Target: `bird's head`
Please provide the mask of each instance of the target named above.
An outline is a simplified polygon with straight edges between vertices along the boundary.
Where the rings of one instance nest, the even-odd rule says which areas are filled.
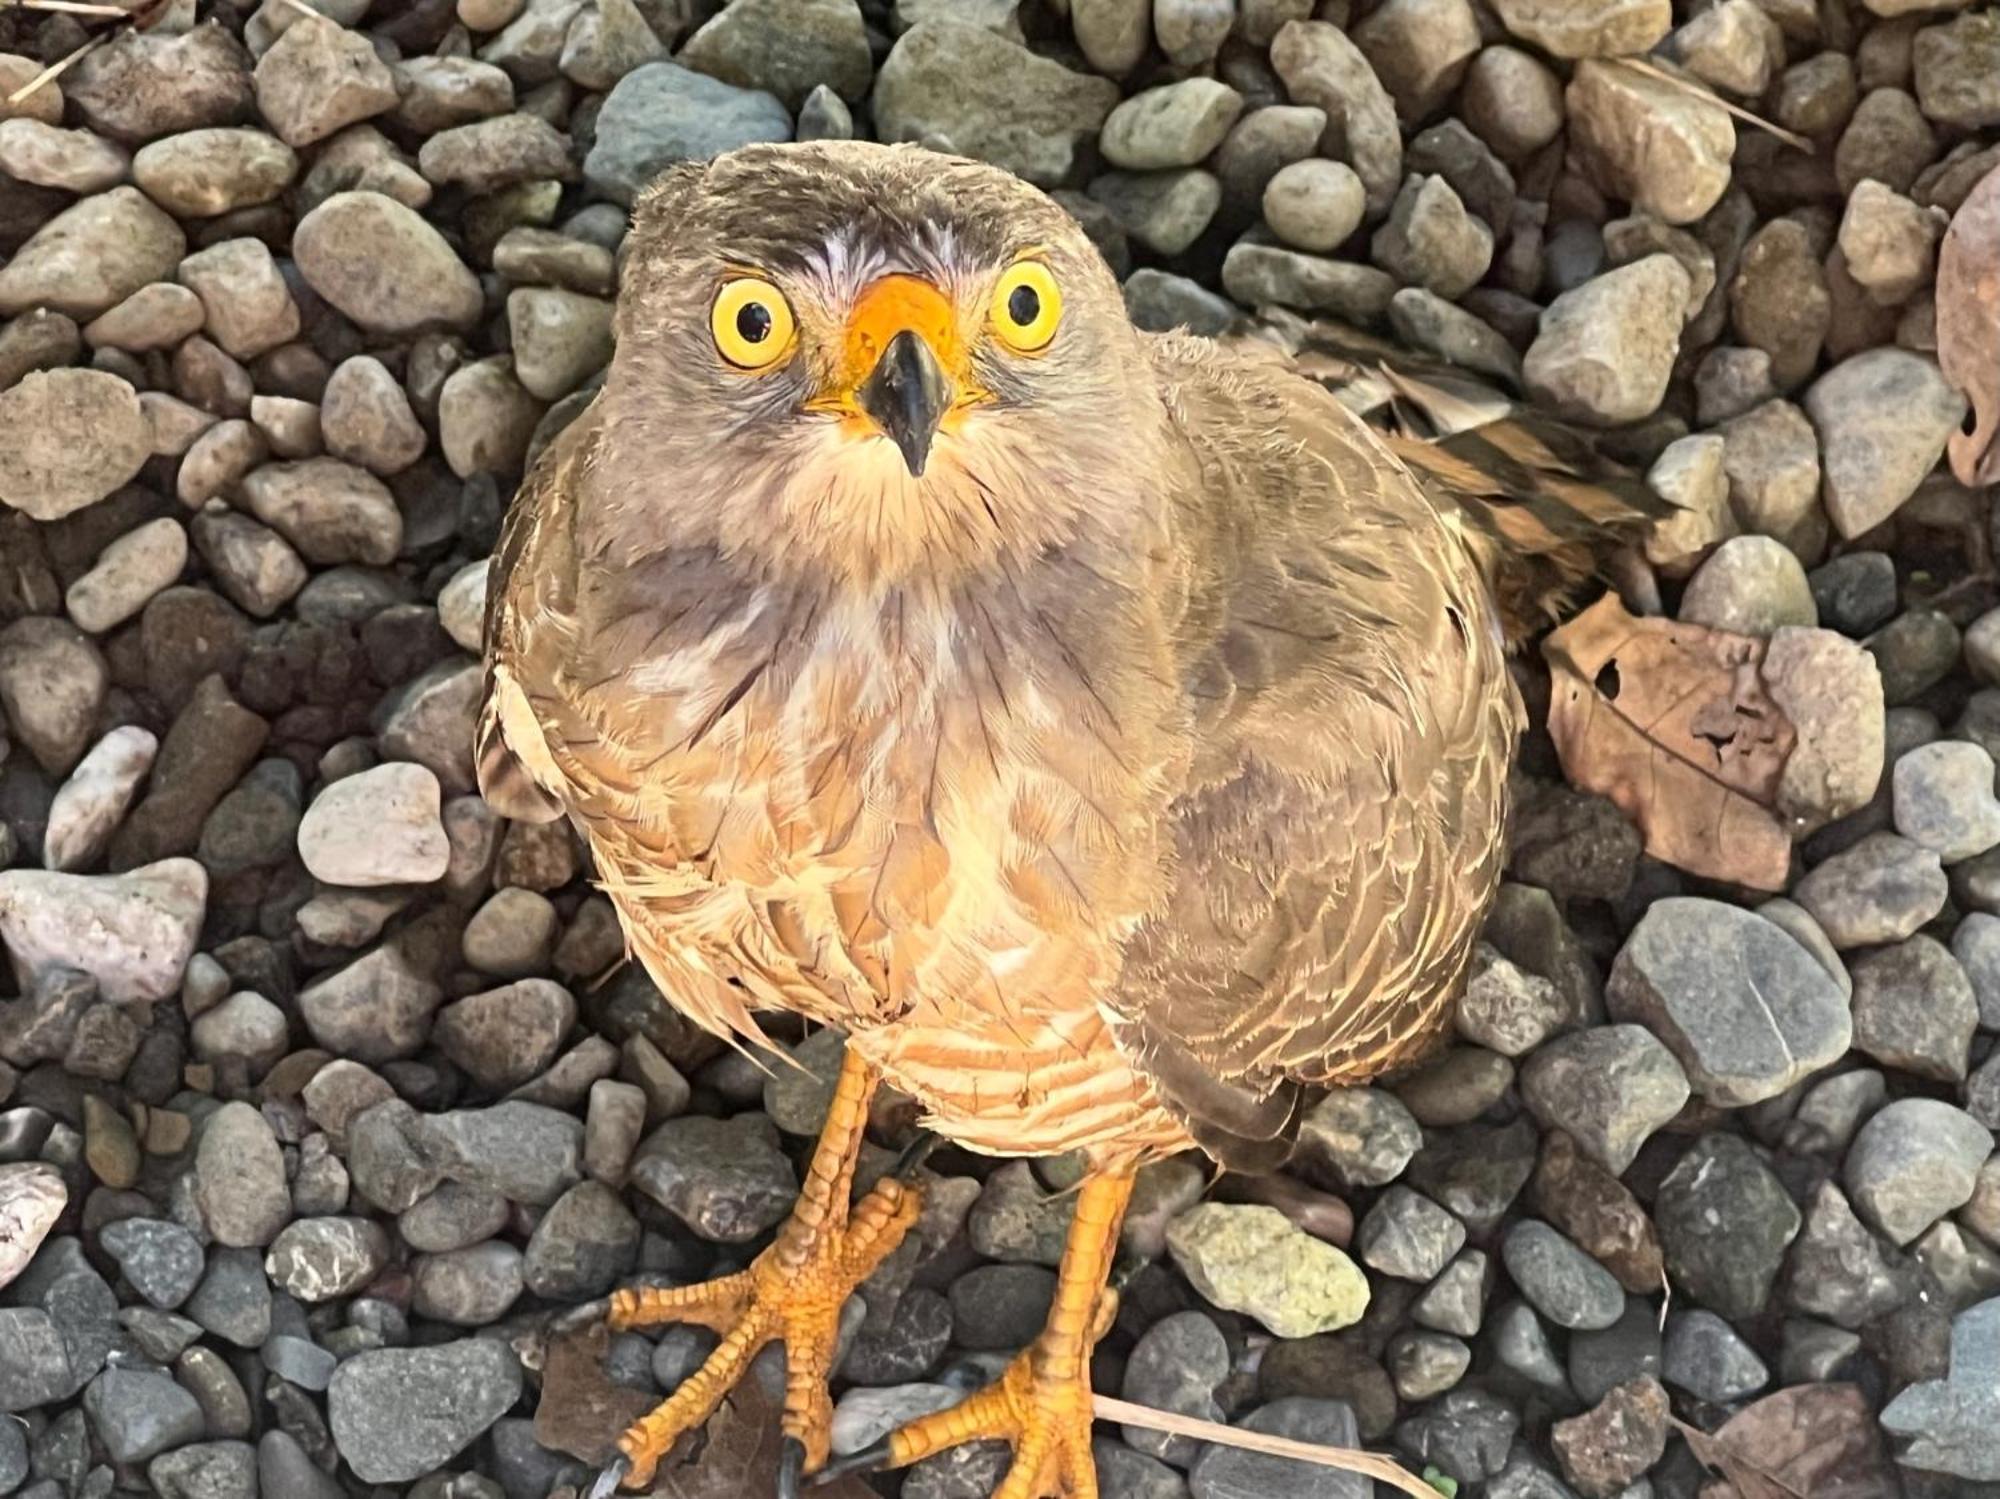
[[[916,572],[960,572],[1071,540],[1081,528],[1110,525],[1164,428],[1164,411],[1113,276],[1077,224],[1041,192],[994,168],[917,149],[846,142],[746,148],[705,164],[674,168],[639,198],[627,247],[616,354],[606,380],[597,484],[617,511],[644,513],[661,545],[710,545],[769,570],[821,571],[840,579],[891,584]]]

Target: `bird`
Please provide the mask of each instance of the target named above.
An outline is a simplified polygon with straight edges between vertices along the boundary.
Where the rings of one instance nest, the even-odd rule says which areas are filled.
[[[1508,666],[1511,645],[1650,515],[1645,486],[1595,481],[1586,444],[1475,408],[1439,379],[1380,374],[1374,351],[1275,320],[1225,341],[1134,328],[1114,275],[1081,226],[1040,190],[992,166],[919,148],[846,141],[752,146],[664,171],[635,201],[605,379],[520,485],[490,566],[486,682],[476,753],[482,794],[505,817],[575,827],[638,963],[689,1019],[745,1049],[766,1044],[758,1012],[783,1011],[846,1032],[844,1058],[794,1212],[748,1268],[705,1285],[613,1293],[614,1329],[692,1321],[722,1335],[704,1366],[621,1438],[612,1477],[639,1488],[773,1339],[786,1345],[782,1492],[804,1473],[905,1465],[960,1442],[1001,1438],[1013,1452],[994,1499],[1095,1499],[1088,1362],[1117,1305],[1107,1280],[1138,1167],[1189,1148],[1242,1172],[1281,1165],[1314,1090],[1364,1080],[1420,1053],[1442,1032],[1503,867],[1506,787],[1524,712]],[[857,1197],[852,1186],[871,1100],[886,1085],[912,1097],[936,1135],[987,1155],[1081,1153],[1086,1165],[1046,1327],[991,1386],[830,1466],[828,1383],[842,1303],[913,1225],[920,1189],[894,1173]]]

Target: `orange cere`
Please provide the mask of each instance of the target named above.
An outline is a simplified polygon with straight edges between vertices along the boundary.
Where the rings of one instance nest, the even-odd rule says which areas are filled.
[[[844,412],[855,412],[855,392],[865,382],[894,336],[910,330],[923,338],[950,381],[958,408],[982,400],[984,393],[972,376],[970,346],[961,333],[957,308],[947,296],[929,281],[906,274],[892,274],[876,280],[862,293],[849,317],[839,360],[825,396],[817,404]]]

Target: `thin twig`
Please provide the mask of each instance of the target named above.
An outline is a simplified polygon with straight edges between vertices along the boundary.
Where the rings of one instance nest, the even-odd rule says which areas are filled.
[[[38,74],[7,97],[7,102],[10,106],[17,105],[40,88],[57,79],[65,71],[105,40],[105,36],[97,36],[85,42],[65,57]]]
[[[1777,125],[1725,99],[1706,86],[1668,71],[1640,58],[1624,57],[1611,60],[1655,80],[1713,103],[1735,117],[1766,131],[1796,149],[1810,153],[1815,149],[1814,144],[1807,138]]]
[[[1249,1431],[1155,1409],[1100,1394],[1093,1396],[1094,1415],[1101,1419],[1277,1457],[1292,1459],[1374,1478],[1418,1499],[1440,1499],[1439,1490],[1415,1477],[1392,1459],[1359,1450],[1334,1447]]]
[[[127,19],[131,13],[124,7],[94,2],[94,0],[0,0],[0,12],[15,6],[28,10],[118,19]]]

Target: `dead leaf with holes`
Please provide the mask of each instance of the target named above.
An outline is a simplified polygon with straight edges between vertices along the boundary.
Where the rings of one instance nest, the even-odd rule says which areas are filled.
[[[1935,290],[1937,353],[1942,373],[1969,398],[1974,420],[1972,431],[1953,433],[1947,448],[1952,472],[1961,484],[1974,488],[2000,482],[2000,166],[1982,177],[1955,214],[1941,244]]]
[[[1760,673],[1766,645],[1760,640],[1669,620],[1636,618],[1609,595],[1547,638],[1543,651],[1553,674],[1548,728],[1572,785],[1608,797],[1641,829],[1647,853],[1690,873],[1774,892],[1785,887],[1792,847],[1788,829],[1772,809],[1782,773],[1797,738],[1793,727],[1766,689]]]
[[[1879,1429],[1865,1395],[1856,1385],[1827,1383],[1789,1387],[1744,1408],[1713,1433],[1704,1433],[1683,1423],[1675,1423],[1697,1458],[1726,1479],[1737,1499],[1892,1499],[1901,1492],[1884,1453]]]

